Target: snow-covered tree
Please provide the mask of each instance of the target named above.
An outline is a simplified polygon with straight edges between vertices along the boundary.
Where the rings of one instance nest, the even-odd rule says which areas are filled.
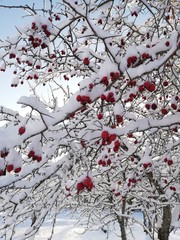
[[[52,238],[57,215],[62,208],[80,209],[82,216],[87,216],[88,227],[98,226],[103,227],[114,221],[119,223],[121,239],[128,240],[126,228],[138,220],[133,217],[133,211],[139,209],[143,214],[145,222],[139,222],[152,240],[157,235],[159,240],[168,240],[170,232],[180,227],[180,118],[179,43],[178,8],[178,1],[119,0],[63,0],[58,2],[50,0],[43,1],[41,9],[35,5],[9,6],[0,5],[1,8],[20,9],[25,10],[29,18],[29,24],[24,27],[17,27],[17,35],[0,42],[0,70],[5,71],[12,66],[14,76],[10,87],[17,87],[28,83],[33,95],[20,97],[18,103],[31,109],[25,117],[1,105],[0,111],[2,124],[0,130],[0,178],[1,220],[0,235],[6,239],[14,239],[18,225],[26,221],[30,226],[19,239],[33,239],[46,218],[52,217],[52,229],[49,240]],[[49,91],[48,100],[39,94],[39,86]],[[74,93],[75,84],[78,80],[78,90]]]

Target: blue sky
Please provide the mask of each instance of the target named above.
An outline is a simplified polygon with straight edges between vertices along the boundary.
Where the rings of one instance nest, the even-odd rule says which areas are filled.
[[[13,68],[12,68],[10,69],[9,69],[5,72],[0,72],[0,106],[4,106],[10,108],[14,110],[17,110],[22,114],[26,113],[26,110],[22,109],[20,105],[17,104],[17,102],[20,98],[22,96],[27,96],[31,95],[31,92],[29,91],[28,84],[26,81],[23,85],[19,84],[19,86],[15,88],[11,86],[11,81],[14,76],[13,72]],[[11,37],[15,34],[17,30],[16,30],[15,26],[19,27],[23,26],[31,20],[27,17],[23,17],[28,14],[27,13],[21,9],[8,9],[0,8],[0,39],[6,39],[7,36]],[[34,2],[38,8],[42,8],[44,0],[9,0],[0,0],[0,5],[7,5],[12,6],[16,4],[17,5],[24,5],[28,4],[30,7]],[[47,94],[47,90],[45,86],[43,89],[43,97],[48,95]],[[75,82],[74,90],[78,89],[77,88],[77,81],[72,81]],[[66,81],[63,86],[66,87],[67,83]],[[57,2],[59,1],[53,0],[55,4]],[[50,2],[47,0],[47,4]]]
[[[26,96],[31,94],[28,90],[28,85],[25,81],[25,84],[21,85],[20,84],[17,88],[13,88],[9,85],[11,85],[11,79],[15,76],[12,74],[13,70],[14,69],[10,69],[4,73],[0,72],[0,106],[2,105],[19,111],[20,107],[17,103],[18,100],[21,96],[26,95]],[[30,19],[27,17],[22,17],[28,14],[24,10],[20,9],[8,9],[0,8],[0,39],[4,39],[8,36],[10,37],[14,35],[16,33],[16,29],[15,26],[24,26]],[[32,6],[34,2],[39,8],[44,5],[43,4],[44,0],[0,0],[0,5],[8,5],[12,6],[17,4],[18,5],[24,5],[29,4],[27,5]],[[56,0],[54,0],[54,2],[59,2]],[[139,19],[140,20],[144,19],[143,18],[143,17]],[[46,1],[49,2],[48,0]]]
[[[15,110],[19,110],[20,106],[16,103],[21,96],[30,94],[28,90],[28,84],[20,85],[16,88],[13,88],[9,85],[11,85],[11,79],[15,76],[11,73],[14,71],[10,69],[4,73],[0,71],[0,106],[2,105],[9,108],[13,108]],[[0,8],[0,39],[4,40],[7,36],[11,37],[15,32],[16,34],[16,30],[15,26],[21,26],[28,22],[28,18],[26,16],[22,21],[22,17],[26,15],[25,11],[21,9],[8,9]],[[24,5],[28,3],[31,7],[33,3],[33,2],[37,2],[40,4],[44,1],[40,0],[36,0],[38,1],[30,0],[16,0],[18,1],[12,0],[1,0],[0,5]]]

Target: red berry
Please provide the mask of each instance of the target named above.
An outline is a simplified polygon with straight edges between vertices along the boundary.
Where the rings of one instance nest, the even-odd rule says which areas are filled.
[[[17,173],[19,173],[21,171],[21,167],[17,167],[19,168],[15,168],[14,172]]]
[[[76,99],[78,102],[82,100],[81,96],[79,95],[77,95]]]
[[[100,114],[99,112],[98,117],[99,120],[103,118],[103,114],[101,112]]]
[[[143,165],[144,169],[148,168],[149,164],[148,163],[144,163]]]
[[[129,138],[133,138],[133,133],[129,133],[128,136]]]
[[[147,81],[144,83],[144,87],[148,90],[151,84],[149,81]]]
[[[120,73],[119,72],[115,72],[113,76],[113,79],[116,79],[114,80],[119,79],[120,75]]]
[[[39,163],[42,159],[42,156],[37,155],[36,158],[36,159]]]
[[[173,160],[168,160],[167,163],[170,167],[173,163]]]
[[[85,65],[89,65],[90,63],[89,59],[88,58],[84,58],[83,61],[83,62]]]
[[[82,181],[84,182],[82,182],[88,191],[91,191],[94,185],[91,178],[88,176]]]
[[[157,107],[157,104],[155,103],[154,102],[151,106],[151,107],[154,111]]]
[[[116,115],[116,119],[118,123],[122,123],[123,121],[123,117],[120,115]]]
[[[134,64],[137,60],[137,57],[136,56],[132,56],[132,61]]]
[[[108,159],[107,161],[107,165],[111,165],[112,161],[111,163],[111,159]]]
[[[98,24],[102,24],[102,19],[99,19],[98,22]]]
[[[164,108],[162,108],[161,111],[163,115],[164,115],[168,114],[168,110]]]
[[[171,106],[175,111],[177,109],[177,105],[173,103],[172,102]]]
[[[114,146],[113,149],[114,152],[118,152],[119,151],[119,147]]]
[[[40,65],[36,65],[36,67],[35,65],[36,69],[40,69],[41,68]]]
[[[13,171],[14,167],[12,164],[8,164],[6,167],[7,172],[9,172]]]
[[[115,98],[113,97],[108,97],[106,100],[109,102],[114,103],[115,102]]]
[[[78,182],[80,183],[77,183],[76,187],[78,191],[78,193],[83,190],[84,190],[85,187],[83,183],[82,182]]]
[[[147,53],[143,53],[142,56],[143,59],[145,59],[149,58],[149,54]]]
[[[93,89],[94,85],[95,84],[91,83],[89,85],[89,89]]]
[[[115,194],[116,197],[120,196],[120,192],[118,192],[116,193]]]
[[[114,142],[114,146],[119,148],[120,146],[121,145],[119,140],[117,140]]]
[[[39,78],[37,74],[34,74],[34,79],[38,80],[37,79]]]
[[[130,56],[127,60],[128,66],[129,67],[132,63],[132,58]]]
[[[114,95],[114,93],[113,92],[109,92],[107,96],[109,99],[113,97]]]
[[[179,101],[179,96],[175,96],[175,100],[178,101]]]
[[[109,141],[111,142],[115,140],[117,136],[116,134],[111,134],[109,137]]]
[[[101,158],[98,162],[98,165],[102,165],[102,159]]]
[[[100,82],[107,86],[108,86],[109,82],[107,76],[104,76],[101,80]]]
[[[84,104],[86,103],[87,98],[88,97],[84,95],[82,96],[81,97],[81,103]]]
[[[168,86],[168,81],[164,81],[163,84],[163,86]]]
[[[47,29],[47,25],[45,24],[44,24],[41,26],[43,30]]]
[[[101,134],[101,138],[105,140],[107,140],[109,136],[109,133],[107,131],[103,131]]]
[[[143,92],[144,90],[144,85],[140,85],[138,89],[139,89],[139,92]]]
[[[28,154],[28,156],[29,158],[34,157],[35,153],[32,149]]]
[[[86,189],[89,191],[91,191],[94,186],[93,182],[91,182],[87,187],[86,185]]]
[[[106,96],[103,94],[102,93],[101,98],[102,100],[106,100]]]
[[[41,46],[42,49],[44,49],[48,47],[49,46],[45,43],[42,43]]]
[[[102,161],[102,164],[101,164],[104,168],[106,165],[106,161]]]
[[[4,174],[4,170],[0,169],[0,176],[3,176]]]
[[[155,84],[151,83],[148,89],[151,93],[152,92],[154,91],[156,87],[155,88]]]
[[[20,127],[18,131],[19,133],[19,135],[21,135],[25,133],[26,129],[25,127]]]
[[[6,156],[10,153],[6,150],[1,150],[0,153],[0,157],[3,158],[8,157]]]
[[[149,110],[150,109],[150,105],[151,104],[147,103],[145,104],[145,108]]]
[[[17,56],[13,53],[10,53],[9,58],[11,59],[16,57]]]
[[[82,183],[85,184],[83,185],[87,187],[92,185],[92,179],[88,176],[86,177],[85,178]]]

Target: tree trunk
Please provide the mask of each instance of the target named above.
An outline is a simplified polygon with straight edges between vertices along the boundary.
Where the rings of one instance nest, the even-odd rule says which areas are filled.
[[[121,239],[123,240],[127,240],[126,233],[125,225],[124,218],[123,216],[122,221],[119,222],[121,231]]]
[[[127,240],[126,234],[125,223],[125,217],[119,217],[118,215],[118,222],[120,227],[121,233],[121,240]]]
[[[126,232],[126,228],[125,224],[126,218],[123,216],[121,216],[117,215],[117,218],[119,225],[121,233],[121,240],[127,240]],[[125,212],[126,200],[126,196],[125,198],[122,202],[122,214],[126,213]]]
[[[158,231],[158,239],[161,240],[168,240],[169,238],[170,231],[171,217],[171,209],[170,205],[163,207],[163,211],[162,222],[161,228]]]

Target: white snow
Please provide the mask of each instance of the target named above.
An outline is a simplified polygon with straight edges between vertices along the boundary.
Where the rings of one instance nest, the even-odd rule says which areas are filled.
[[[78,216],[78,212],[72,215],[68,210],[64,210],[58,215],[54,231],[53,240],[94,240],[119,240],[121,239],[119,235],[119,230],[117,225],[113,226],[114,225],[110,224],[110,227],[105,227],[103,228],[107,230],[107,233],[104,233],[101,229],[97,230],[98,226],[94,226],[94,230],[89,230],[85,232],[85,227],[82,225],[78,225],[76,224],[76,220]],[[131,231],[130,229],[126,229],[127,232],[128,240],[151,240],[145,234],[139,224],[135,223],[131,226]],[[35,239],[36,240],[47,240],[51,233],[51,230],[52,220],[48,220],[43,224],[42,228],[39,233],[36,234]],[[17,230],[15,239],[13,240],[22,240],[21,236],[23,236],[23,233],[27,227],[27,223],[23,223]],[[179,230],[175,233],[171,233],[169,240],[178,240],[180,237],[180,230]],[[137,220],[140,221],[142,220],[142,216],[140,212],[135,212],[134,215]]]

